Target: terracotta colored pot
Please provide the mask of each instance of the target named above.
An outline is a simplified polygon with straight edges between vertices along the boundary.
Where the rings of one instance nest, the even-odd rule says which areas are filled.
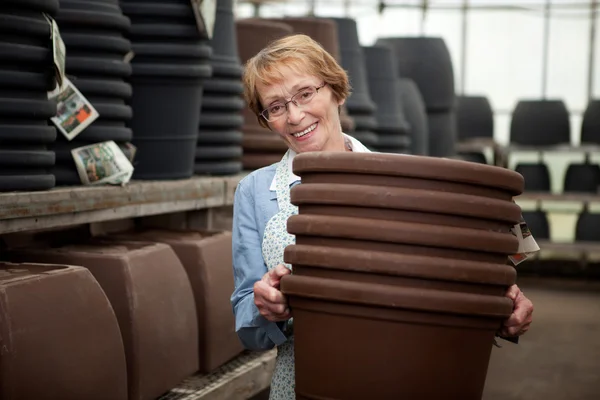
[[[27,399],[46,400],[60,399],[65,400],[103,400],[108,399],[127,400],[127,370],[122,338],[116,316],[103,290],[88,270],[81,267],[61,265],[0,263],[0,342],[2,346],[0,357],[0,398],[7,400]]]
[[[120,237],[135,240],[155,241],[167,244],[175,251],[186,271],[194,293],[198,320],[200,371],[207,373],[217,368],[242,352],[243,348],[235,331],[235,322],[231,309],[230,296],[234,289],[234,280],[231,266],[232,262],[231,246],[232,236],[230,232],[177,231],[173,230],[148,230],[117,235]]]
[[[264,152],[258,153],[244,153],[242,157],[242,161],[244,170],[252,170],[264,167],[272,164],[277,163],[282,160],[282,154],[276,153],[270,153]]]
[[[375,186],[344,184],[304,183],[291,189],[291,202],[299,207],[300,215],[331,215],[423,223],[428,224],[447,225],[475,229],[481,229],[506,233],[520,220],[521,210],[519,206],[512,202],[485,197],[435,191]]]
[[[445,159],[432,157],[375,153],[353,153],[319,152],[317,153],[303,153],[294,158],[293,169],[295,174],[301,176],[303,183],[339,183],[362,184],[378,186],[389,186],[459,193],[488,197],[508,201],[523,192],[524,180],[520,174],[503,168],[458,160]]]
[[[509,229],[520,220],[521,211],[511,198],[523,191],[523,178],[519,174],[500,168],[447,159],[370,153],[320,153],[302,153],[294,159],[294,172],[302,177],[302,184],[292,188],[292,203],[299,205],[299,214],[287,219],[288,232],[296,236],[296,244],[286,248],[284,260],[293,265],[293,274],[282,279],[281,290],[288,297],[294,318],[297,399],[431,399],[444,398],[481,399],[494,335],[512,311],[513,302],[505,297],[506,289],[516,281],[515,269],[506,264],[507,256],[517,251],[518,241]]]
[[[275,133],[271,132],[268,132],[264,134],[246,135],[243,139],[243,145],[245,150],[252,151],[261,151],[276,152],[282,156],[286,152],[288,148],[285,142]]]
[[[187,274],[173,250],[167,245],[158,243],[124,242],[118,244],[101,242],[47,249],[29,249],[5,253],[11,260],[45,262],[85,266],[92,273],[108,297],[117,317],[123,340],[127,362],[129,393],[128,400],[148,400],[158,397],[198,370],[198,324],[193,293]]]
[[[503,297],[339,280],[291,275],[284,278],[281,283],[282,291],[287,295],[294,315],[294,330],[297,399],[420,399],[457,398],[471,400],[480,399],[483,391],[494,335],[501,323],[512,312],[512,300]]]

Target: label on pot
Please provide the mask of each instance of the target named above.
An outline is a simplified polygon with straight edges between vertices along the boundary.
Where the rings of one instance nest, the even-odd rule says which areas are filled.
[[[69,79],[65,77],[62,85],[60,85],[53,91],[48,93],[48,98],[57,100],[57,115],[50,119],[57,127],[62,134],[70,141],[90,125],[94,121],[99,117],[98,112],[73,84]]]
[[[191,4],[193,9],[197,25],[200,35],[204,38],[211,39],[213,35],[216,16],[216,4],[217,0],[191,0]]]
[[[516,266],[540,250],[540,249],[525,221],[521,215],[521,222],[513,226],[511,233],[517,237],[519,245],[517,254],[509,256],[510,261]]]
[[[50,25],[51,29],[51,35],[50,39],[51,41],[53,62],[55,71],[55,75],[58,88],[63,85],[65,78],[65,69],[66,47],[62,39],[58,25],[54,19],[45,13],[44,16]]]
[[[81,181],[84,185],[110,184],[119,185],[124,185],[130,181],[134,170],[133,166],[130,161],[114,141],[108,141],[72,149],[71,153],[75,162]]]

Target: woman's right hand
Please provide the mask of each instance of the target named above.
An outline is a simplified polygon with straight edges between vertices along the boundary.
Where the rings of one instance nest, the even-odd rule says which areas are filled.
[[[288,306],[287,299],[279,289],[281,278],[286,275],[291,274],[291,271],[282,264],[280,264],[265,274],[262,279],[254,284],[254,302],[262,316],[269,321],[274,322],[285,321],[291,318],[291,313]]]

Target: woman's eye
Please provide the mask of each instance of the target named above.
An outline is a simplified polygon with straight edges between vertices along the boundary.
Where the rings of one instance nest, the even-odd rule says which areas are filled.
[[[272,106],[269,110],[270,113],[274,114],[280,112],[282,108],[280,105],[274,105],[276,106]]]
[[[307,91],[302,93],[301,92],[301,97],[305,99],[311,97],[312,93],[311,91]]]

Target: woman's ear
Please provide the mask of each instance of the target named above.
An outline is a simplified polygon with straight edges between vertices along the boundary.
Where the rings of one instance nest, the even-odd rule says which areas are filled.
[[[338,104],[340,107],[345,103],[345,99],[341,98],[343,99],[338,100]]]

